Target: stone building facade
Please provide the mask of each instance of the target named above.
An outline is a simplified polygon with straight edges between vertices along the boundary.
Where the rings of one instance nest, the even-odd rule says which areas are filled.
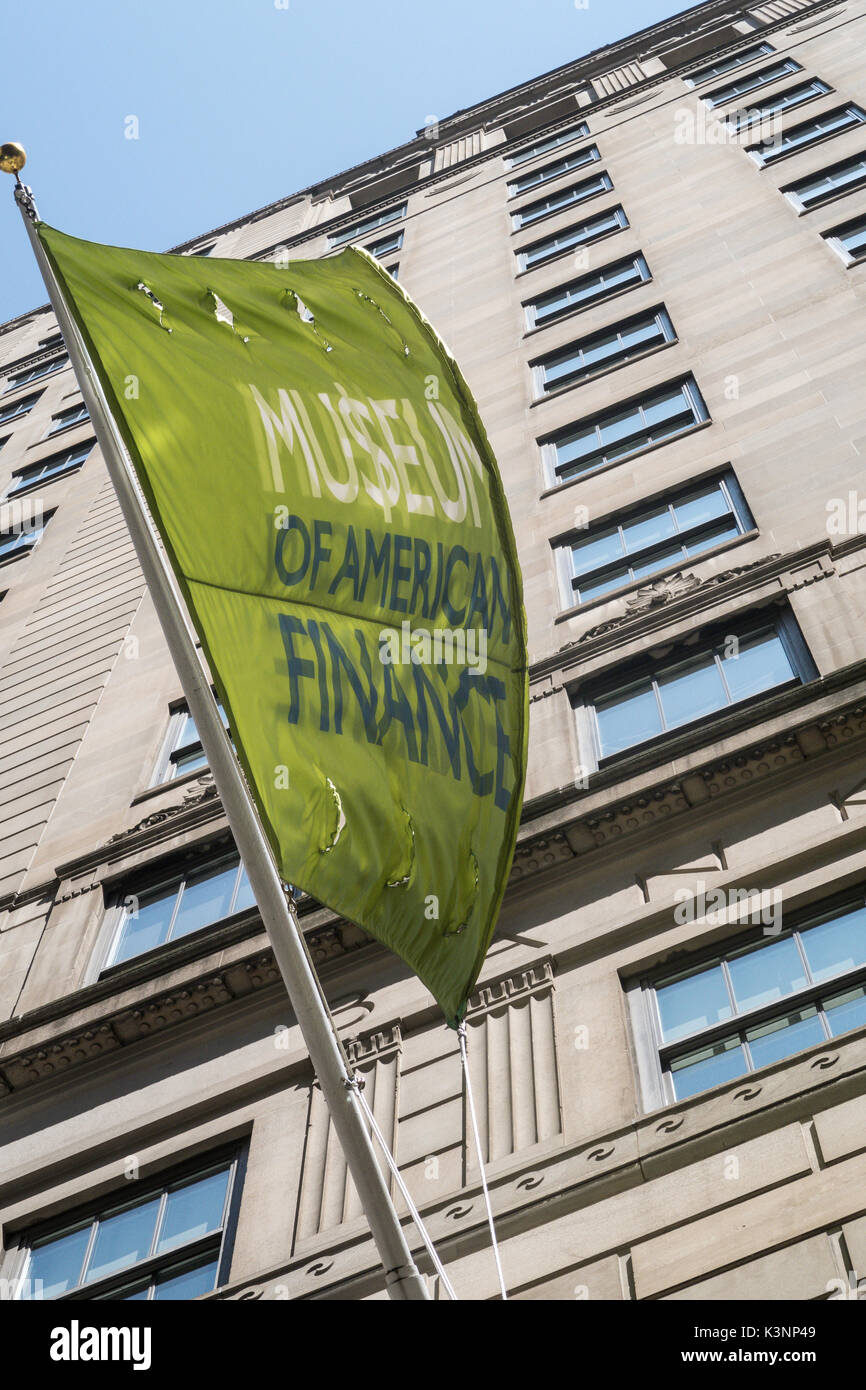
[[[505,481],[524,575],[531,658],[530,758],[523,824],[500,924],[469,1013],[470,1057],[509,1295],[525,1299],[806,1299],[850,1296],[866,1272],[866,455],[866,91],[863,86],[864,1],[771,0],[750,7],[714,0],[424,129],[401,147],[176,249],[251,259],[323,256],[349,242],[370,247],[399,278],[453,349],[476,396]],[[376,1255],[250,896],[51,313],[42,308],[0,327],[0,1219],[4,1294],[68,1298],[383,1299]],[[455,1040],[417,979],[360,931],[307,900],[301,918],[332,1009],[459,1295],[474,1300],[498,1296]]]

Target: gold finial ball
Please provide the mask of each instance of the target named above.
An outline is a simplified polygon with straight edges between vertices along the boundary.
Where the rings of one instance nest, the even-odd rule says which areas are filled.
[[[16,142],[8,142],[0,145],[0,170],[7,173],[16,174],[23,168],[26,162],[26,153],[22,145]]]

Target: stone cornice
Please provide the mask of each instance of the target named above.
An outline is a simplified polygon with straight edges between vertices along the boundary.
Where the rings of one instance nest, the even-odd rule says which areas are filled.
[[[583,659],[621,648],[624,640],[632,641],[649,637],[684,616],[693,614],[697,617],[724,601],[735,598],[776,580],[781,580],[778,590],[779,597],[834,575],[833,558],[843,552],[826,538],[787,554],[775,553],[715,574],[700,577],[683,569],[656,579],[630,593],[623,600],[625,610],[590,628],[531,666],[529,679],[534,680],[577,668]]]
[[[681,766],[689,741],[695,749],[710,738],[716,747],[722,735],[718,725],[665,745],[663,766],[654,780],[647,754],[590,778],[588,790],[569,786],[527,803],[512,867],[511,884],[696,810],[717,798],[749,792],[753,786],[839,750],[843,745],[866,753],[866,661],[837,675],[850,684],[853,670],[859,674],[863,688],[856,697],[831,711],[811,712],[759,741],[748,735],[755,722],[754,709],[746,712],[745,739],[722,757],[716,756],[671,776],[670,769],[674,759]],[[817,697],[838,682],[831,677],[820,683],[821,692],[808,685],[768,703],[791,706],[792,695],[814,706]],[[642,769],[651,774],[642,790],[625,798],[617,795],[617,786]],[[604,789],[604,779],[609,777],[613,796],[608,800],[595,798],[594,808],[576,812],[574,803]],[[546,824],[532,826],[543,818]]]
[[[257,944],[248,955],[225,961],[224,940],[211,940],[210,961],[197,973],[167,989],[159,987],[159,977],[149,980],[134,1002],[117,1002],[130,989],[118,980],[100,982],[28,1014],[18,1016],[0,1028],[0,1098],[25,1090],[42,1081],[55,1081],[76,1068],[189,1021],[264,989],[281,987],[281,977],[270,946]],[[360,929],[349,923],[338,922],[304,932],[307,945],[318,968],[362,949],[372,942]],[[39,1040],[16,1050],[15,1042],[29,1034]],[[77,1024],[64,1029],[63,1018],[74,1013]]]
[[[439,121],[440,144],[447,144],[468,131],[467,117],[473,117],[473,129],[490,124],[495,113],[499,125],[531,108],[524,106],[512,112],[499,110],[506,99],[515,98],[571,72],[570,83],[575,89],[593,77],[638,57],[634,42],[652,32],[665,35],[653,49],[643,51],[646,58],[668,43],[673,28],[682,28],[684,19],[715,10],[734,19],[747,18],[755,6],[741,5],[726,7],[723,0],[711,0],[705,5],[697,7],[540,76]],[[234,220],[171,248],[180,253],[205,240],[265,219],[307,196],[347,193],[350,189],[359,187],[367,170],[384,175],[426,151],[432,155],[436,145],[417,138]],[[641,81],[626,91],[595,99],[589,107],[578,107],[567,117],[540,123],[539,133],[573,121],[576,116],[615,108],[633,95],[647,93],[696,64],[693,59],[680,68],[667,70]],[[349,224],[361,215],[361,209],[356,209],[294,234],[274,245],[298,246],[319,235]],[[499,145],[460,162],[460,169],[467,169],[502,154],[507,147]],[[755,35],[763,36],[790,26],[795,16],[788,15],[773,23],[757,27]],[[838,5],[838,0],[824,0],[797,14],[811,15]],[[455,173],[453,166],[418,182],[426,187]],[[393,202],[394,192],[381,199],[364,205],[364,214]],[[737,42],[712,50],[721,56],[745,43],[749,36],[744,33]],[[545,89],[535,103],[542,107],[553,92]],[[401,192],[413,192],[412,186]]]
[[[641,1187],[653,1179],[820,1112],[866,1090],[866,1029],[862,1028],[830,1043],[823,1043],[703,1095],[643,1115],[621,1129],[599,1133],[572,1144],[546,1144],[490,1165],[487,1174],[498,1235],[502,1241],[542,1222],[553,1224],[560,1215],[590,1206],[608,1196]],[[223,1288],[208,1297],[215,1300],[299,1299],[335,1296],[336,1288],[354,1286],[351,1298],[364,1296],[359,1284],[370,1280],[371,1290],[380,1286],[381,1274],[370,1236],[362,1229],[349,1235],[337,1226],[317,1237],[315,1248],[281,1266]],[[478,1184],[468,1184],[418,1207],[431,1238],[445,1261],[485,1248],[490,1242],[483,1196]],[[586,1263],[621,1250],[621,1241],[598,1227],[597,1248],[586,1254]],[[407,1235],[424,1269],[428,1267],[413,1227],[407,1225]],[[686,1211],[674,1220],[685,1225],[695,1217]]]

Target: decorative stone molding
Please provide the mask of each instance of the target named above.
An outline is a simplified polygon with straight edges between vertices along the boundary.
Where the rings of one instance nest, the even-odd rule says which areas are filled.
[[[191,1020],[255,992],[280,985],[281,977],[270,948],[191,980],[168,991],[161,991],[131,1007],[114,1008],[98,1017],[95,1005],[92,1020],[65,1033],[55,1034],[42,1045],[0,1057],[0,1096],[28,1088],[39,1081],[56,1079],[57,1075]],[[354,927],[346,927],[346,942],[338,952],[341,924],[322,929],[329,939],[327,959],[357,951],[371,940]],[[319,931],[314,929],[305,935],[315,959]],[[80,1013],[83,1003],[79,992],[68,1000],[70,1010]],[[26,1017],[14,1021],[20,1032],[31,1031]],[[376,1034],[384,1039],[384,1048],[393,1047],[393,1040],[385,1034]]]
[[[300,1248],[329,1228],[355,1222],[362,1217],[362,1208],[328,1109],[317,1082],[310,1085],[308,1121],[297,1212],[296,1248]],[[346,1044],[349,1060],[359,1073],[364,1087],[364,1096],[392,1152],[396,1153],[400,1053],[403,1047],[399,1022],[386,1027],[351,1040]],[[393,1181],[388,1174],[386,1180],[393,1193]]]
[[[144,831],[164,823],[205,802],[218,797],[212,774],[209,770],[204,772],[193,782],[189,784],[179,802],[151,813],[136,824],[111,836],[105,843],[110,846],[133,837]]]
[[[783,557],[779,552],[702,579],[692,573],[676,572],[659,578],[641,587],[624,599],[625,611],[618,615],[589,629],[559,648],[559,652],[564,652],[604,636],[644,616],[654,610],[687,598],[699,591],[702,595],[707,591],[759,569],[766,568],[769,572]],[[789,586],[793,589],[813,580],[796,583],[792,580]],[[825,578],[827,570],[814,577]]]
[[[510,882],[521,880],[684,813],[714,798],[746,790],[757,782],[789,770],[822,755],[863,739],[866,734],[866,705],[859,705],[847,711],[752,745],[725,758],[667,781],[637,796],[567,821],[538,835],[527,834],[517,843]]]

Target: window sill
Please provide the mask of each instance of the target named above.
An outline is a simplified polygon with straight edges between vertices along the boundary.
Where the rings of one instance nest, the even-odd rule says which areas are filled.
[[[625,596],[664,578],[677,573],[689,566],[699,564],[703,561],[724,554],[758,538],[760,534],[757,528],[753,528],[736,538],[722,543],[693,557],[687,557],[648,576],[633,581],[615,590],[564,610],[555,617],[554,623],[558,624],[583,615],[613,600]]]
[[[631,773],[630,762],[655,761],[654,755],[663,750],[667,760],[675,759],[695,744],[695,734],[700,735],[698,742],[717,742],[727,734],[729,722],[734,730],[745,714],[753,714],[766,704],[771,712],[777,700],[803,688],[808,683],[796,678],[711,714],[705,715],[657,735],[650,739],[599,759],[597,769],[598,774],[617,773],[619,779],[623,779]]]
[[[27,495],[42,488],[47,487],[78,472],[87,460],[83,461],[55,474],[51,477],[44,477],[33,481],[33,482],[7,493],[2,500],[8,502],[22,496]]]
[[[625,231],[631,230],[630,224],[608,229],[596,236],[562,249],[534,265],[521,268],[515,272],[515,280],[545,268],[572,255],[579,249],[596,245],[609,238]],[[515,249],[514,254],[518,257],[526,252],[528,247]]]
[[[557,216],[569,213],[576,209],[582,208],[598,198],[616,191],[614,186],[607,188],[601,189],[580,199],[550,211],[540,216],[529,223],[518,226],[512,225],[512,236],[531,230]],[[508,212],[512,220],[519,215],[520,209]]]
[[[748,147],[745,151],[753,161],[760,172],[771,169],[801,153],[806,153],[831,140],[839,137],[863,126],[864,122],[856,122],[850,125],[824,135],[800,147],[792,149],[771,159],[764,161],[757,159]]]
[[[636,352],[608,366],[601,367],[567,383],[530,401],[530,409],[543,405],[549,401],[557,399],[587,384],[613,375],[618,371],[635,363],[648,359],[669,348],[676,346],[680,341],[677,336],[668,341],[654,345],[644,351]]]
[[[648,446],[624,457],[589,470],[574,478],[567,479],[543,489],[539,495],[540,500],[557,495],[566,489],[572,487],[620,466],[631,463],[638,458],[644,457],[659,449],[692,436],[713,425],[712,419],[707,419],[691,427]]]
[[[830,205],[854,194],[866,190],[866,179],[864,181],[833,193],[811,204],[807,207],[797,206],[785,194],[786,199],[796,212],[799,218]]]
[[[532,338],[545,331],[594,308],[620,298],[645,286],[653,284],[653,276],[646,278],[602,296],[587,303],[562,312],[558,315],[550,318],[547,322],[533,326],[524,332],[523,340]]]
[[[75,429],[82,428],[89,425],[92,427],[92,422],[89,417],[85,417],[48,433],[41,439],[29,446],[30,450],[53,441],[67,434],[72,433]]]
[[[142,790],[131,799],[130,805],[135,806],[166,792],[177,786],[184,786],[207,774],[211,777],[209,766],[205,765],[199,768],[183,773],[174,778],[160,781]]]

